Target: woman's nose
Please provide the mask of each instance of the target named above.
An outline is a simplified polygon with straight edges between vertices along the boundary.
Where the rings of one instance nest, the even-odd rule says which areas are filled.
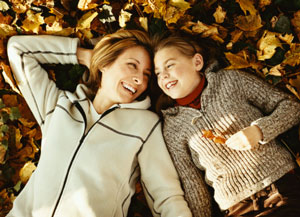
[[[134,83],[139,85],[142,84],[142,77],[137,75],[132,77],[134,82]]]

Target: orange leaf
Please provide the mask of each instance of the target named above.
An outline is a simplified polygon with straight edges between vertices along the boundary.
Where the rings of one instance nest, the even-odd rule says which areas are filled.
[[[218,136],[217,136],[213,138],[213,140],[215,143],[224,144],[225,144],[226,140],[225,138]]]
[[[202,136],[209,139],[213,139],[214,137],[214,135],[211,130],[202,130],[202,134],[204,134]]]

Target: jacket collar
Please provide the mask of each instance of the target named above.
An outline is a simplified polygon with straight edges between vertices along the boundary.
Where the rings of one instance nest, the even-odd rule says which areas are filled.
[[[75,93],[74,93],[67,91],[65,93],[68,99],[73,103],[80,101],[84,101],[89,100],[87,96],[89,92],[89,90],[85,85],[81,84],[79,84],[76,89]],[[144,100],[140,101],[133,101],[132,103],[116,104],[111,107],[111,108],[116,107],[124,108],[139,109],[147,109],[151,106],[151,102],[149,97],[147,96]]]

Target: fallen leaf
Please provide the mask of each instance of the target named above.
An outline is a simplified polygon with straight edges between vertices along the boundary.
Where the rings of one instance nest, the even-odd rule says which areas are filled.
[[[271,68],[267,74],[268,75],[278,76],[282,76],[283,75],[284,67],[280,64],[277,65]]]
[[[239,69],[251,67],[251,65],[249,61],[247,59],[247,55],[245,55],[243,51],[242,51],[237,54],[234,54],[230,52],[226,52],[225,55],[226,59],[229,61],[231,65],[226,68],[228,69]]]
[[[203,135],[201,135],[205,138],[212,139],[214,138],[214,135],[212,131],[210,130],[201,130]]]
[[[299,41],[300,39],[300,10],[298,11],[293,14],[293,19],[292,17],[291,22],[292,26],[293,26],[298,38]]]
[[[127,23],[130,19],[132,15],[132,14],[122,9],[120,13],[119,20],[119,26],[123,28],[126,26],[126,21]]]
[[[4,16],[0,11],[0,24],[11,24],[11,23],[13,19],[14,18],[9,15],[8,14]]]
[[[10,25],[6,24],[0,24],[0,38],[4,38],[14,35],[18,34],[17,33],[15,29],[15,28]]]
[[[254,5],[252,1],[250,0],[236,0],[237,4],[238,2],[245,15],[249,14],[248,13],[248,11],[250,15],[254,15],[257,14],[257,10],[256,10]]]
[[[26,18],[22,23],[22,27],[25,31],[30,32],[32,32],[38,34],[40,29],[40,25],[43,24],[44,24],[44,18],[40,15],[43,13],[36,13],[31,10],[28,10],[26,13],[27,17]]]
[[[4,11],[4,12],[10,9],[8,4],[4,1],[0,1],[0,11]]]
[[[77,6],[79,9],[84,11],[85,10],[89,10],[97,7],[98,5],[97,1],[93,0],[79,0]]]
[[[248,31],[254,31],[259,29],[263,26],[262,23],[261,18],[259,14],[249,14],[251,15],[243,16],[239,16],[236,18],[234,22],[237,27],[242,30],[247,32]]]
[[[24,185],[27,181],[28,181],[30,177],[36,168],[35,164],[32,162],[30,161],[26,163],[22,168],[19,173],[20,179]]]
[[[284,64],[290,65],[291,66],[295,66],[300,64],[300,44],[293,43],[292,45],[291,43],[290,49],[287,53],[286,51],[285,58],[282,62]]]
[[[5,163],[5,159],[7,148],[7,147],[1,144],[1,141],[0,144],[0,164],[4,164]]]
[[[140,24],[145,31],[148,31],[148,21],[147,17],[139,17],[139,20]]]
[[[219,5],[216,10],[214,14],[213,15],[215,19],[216,22],[219,23],[223,23],[226,16],[226,11],[224,11],[222,7]]]
[[[282,46],[280,40],[276,37],[276,33],[270,32],[266,30],[259,41],[258,40],[257,46],[259,50],[258,49],[257,54],[258,60],[264,60],[269,59],[275,54],[277,46],[282,48]]]
[[[89,29],[91,24],[91,23],[96,16],[97,18],[98,12],[94,11],[90,11],[86,13],[79,19],[79,20],[77,24],[77,29]]]
[[[264,8],[266,6],[270,5],[272,2],[272,0],[259,0],[259,8]]]

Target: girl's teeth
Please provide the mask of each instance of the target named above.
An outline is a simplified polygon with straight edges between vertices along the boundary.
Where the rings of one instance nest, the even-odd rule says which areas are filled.
[[[173,82],[171,82],[166,85],[166,86],[168,89],[177,82],[175,81]]]

